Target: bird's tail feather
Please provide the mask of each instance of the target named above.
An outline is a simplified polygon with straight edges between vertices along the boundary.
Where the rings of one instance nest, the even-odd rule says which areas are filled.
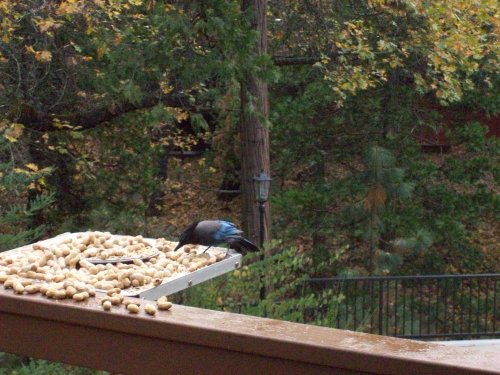
[[[249,252],[247,251],[255,252],[259,251],[259,248],[254,244],[248,240],[240,236],[234,236],[230,242],[230,247],[234,248],[238,251],[243,252]]]
[[[250,251],[255,251],[255,252],[259,251],[259,247],[258,247],[254,244],[248,240],[244,238],[242,238],[242,243],[243,243],[245,248]]]

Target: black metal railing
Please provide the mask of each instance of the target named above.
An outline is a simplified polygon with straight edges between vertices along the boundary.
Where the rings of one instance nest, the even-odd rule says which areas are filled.
[[[317,293],[330,288],[339,303],[327,305],[313,311],[304,311],[304,323],[327,321],[327,325],[339,328],[399,337],[426,339],[441,338],[460,338],[500,337],[500,274],[478,274],[476,275],[444,275],[324,278],[307,280],[304,291]]]

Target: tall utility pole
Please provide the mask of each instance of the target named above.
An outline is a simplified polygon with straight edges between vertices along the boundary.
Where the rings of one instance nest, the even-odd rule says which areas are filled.
[[[259,243],[259,209],[255,197],[252,179],[262,171],[270,175],[269,130],[266,126],[265,121],[268,117],[269,108],[267,84],[251,73],[247,73],[241,81],[240,137],[241,141],[241,182],[243,201],[242,224],[246,233],[254,243]],[[252,30],[258,30],[259,36],[254,51],[256,56],[266,55],[267,51],[267,22],[266,18],[267,0],[242,0],[241,9],[243,13],[251,14],[250,22]],[[270,238],[270,205],[266,202],[264,222],[264,238],[267,242]]]

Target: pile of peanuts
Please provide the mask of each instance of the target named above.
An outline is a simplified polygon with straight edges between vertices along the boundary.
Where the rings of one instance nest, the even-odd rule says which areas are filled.
[[[111,233],[90,233],[86,236],[81,237],[78,246],[87,260],[118,260],[121,258],[127,258],[131,259],[136,258],[143,258],[157,254],[156,253],[155,249],[144,239],[140,236],[133,237],[129,236],[112,237]]]
[[[123,304],[129,313],[135,314],[139,313],[140,309],[140,302],[135,300],[125,299],[120,293],[121,290],[118,288],[114,288],[107,291],[107,296],[100,299],[100,302],[104,310],[109,311],[111,310],[112,306],[118,306]],[[168,301],[166,296],[164,296],[159,298],[156,302],[156,306],[152,304],[145,304],[144,311],[149,315],[155,315],[157,311],[157,307],[160,310],[168,310],[172,307],[172,303]]]
[[[159,285],[169,280],[192,272],[221,260],[225,257],[225,252],[214,249],[210,253],[200,254],[204,247],[188,245],[174,252],[175,243],[164,239],[150,240],[153,244],[139,236],[121,236],[100,232],[87,232],[68,236],[57,241],[34,244],[19,251],[11,251],[0,253],[0,284],[18,294],[29,294],[40,293],[48,298],[57,299],[71,298],[75,301],[84,301],[96,295],[96,290],[109,292],[102,305],[105,310],[109,310],[113,304],[124,304],[123,295],[134,295],[142,291]],[[117,257],[134,258],[131,262],[121,263],[92,264],[91,259],[112,259]],[[144,310],[153,316],[156,308],[147,305]],[[130,312],[139,312],[138,306],[134,306],[125,305]],[[154,254],[152,258],[138,259],[145,254]],[[158,309],[165,309],[164,304],[158,303]]]

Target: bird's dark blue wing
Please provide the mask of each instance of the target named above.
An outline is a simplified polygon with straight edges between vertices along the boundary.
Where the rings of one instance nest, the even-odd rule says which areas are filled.
[[[236,227],[233,223],[221,220],[219,220],[220,226],[218,230],[214,233],[214,238],[219,241],[224,241],[229,238],[240,235],[242,231],[236,228]]]

